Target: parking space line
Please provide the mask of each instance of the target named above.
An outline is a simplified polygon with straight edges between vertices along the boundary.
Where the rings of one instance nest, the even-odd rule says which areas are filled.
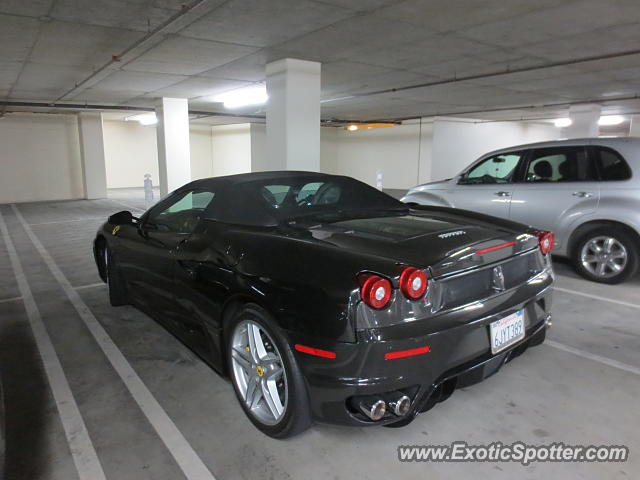
[[[33,334],[60,418],[74,463],[80,480],[106,480],[105,475],[65,374],[47,331],[27,280],[16,250],[3,217],[0,212],[0,230],[5,243],[16,280],[21,293],[27,315]]]
[[[603,301],[620,305],[626,306],[631,308],[640,309],[640,305],[628,302],[621,301],[587,293],[572,290],[558,287],[554,287],[554,291],[558,291],[571,294],[585,297],[597,300]]]
[[[140,378],[86,304],[84,302],[28,225],[16,205],[12,204],[12,208],[34,246],[61,287],[90,332],[142,411],[185,475],[190,480],[215,480],[215,478],[172,420]]]
[[[93,288],[105,286],[107,285],[103,282],[99,282],[101,283],[96,283],[84,285],[73,287],[76,290],[80,290]]]
[[[23,296],[19,296],[17,297],[8,298],[4,299],[0,299],[0,304],[5,303],[22,300]]]
[[[604,364],[608,366],[622,370],[640,376],[640,368],[602,356],[598,355],[557,342],[550,340],[546,340],[544,344],[573,354],[584,358]]]
[[[29,226],[35,226],[48,225],[61,224],[79,222],[98,220],[105,220],[106,217],[88,217],[90,218],[77,219],[65,220],[45,222],[35,223],[30,223]]]
[[[107,198],[107,200],[118,204],[132,210],[136,210],[140,212],[144,212],[145,210],[141,208],[130,205],[127,204],[111,198]]]

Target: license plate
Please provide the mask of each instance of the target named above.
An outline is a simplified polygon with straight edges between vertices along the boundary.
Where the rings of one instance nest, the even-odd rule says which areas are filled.
[[[524,311],[520,310],[490,324],[490,329],[491,349],[493,354],[497,353],[512,345],[522,339],[525,335]]]

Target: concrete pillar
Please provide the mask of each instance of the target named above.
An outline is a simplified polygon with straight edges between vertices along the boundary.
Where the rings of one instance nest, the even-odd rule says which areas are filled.
[[[599,132],[598,120],[599,120],[601,112],[601,105],[588,104],[590,105],[574,105],[569,108],[569,116],[573,122],[572,125],[563,129],[562,133],[564,138],[574,138],[597,137]]]
[[[287,58],[266,64],[266,83],[269,100],[267,106],[267,169],[272,170],[297,170],[320,171],[320,79],[321,63]]]
[[[160,195],[164,196],[168,193],[191,181],[190,151],[189,130],[188,100],[176,98],[160,98],[156,104],[157,128],[157,137]]]
[[[266,124],[252,123],[250,127],[251,155],[251,172],[255,172],[268,171],[266,147]]]
[[[102,114],[99,112],[80,112],[78,115],[78,123],[83,180],[85,198],[90,199],[95,199],[106,198],[107,194],[107,190],[105,158]]]

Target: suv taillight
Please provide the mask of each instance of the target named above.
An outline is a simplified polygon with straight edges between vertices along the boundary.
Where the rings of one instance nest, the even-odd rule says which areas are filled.
[[[424,271],[411,267],[406,267],[400,275],[399,283],[400,289],[405,297],[414,300],[421,298],[426,292],[428,285],[427,277]]]
[[[549,254],[552,250],[555,244],[555,236],[553,232],[547,231],[539,231],[535,233],[538,238],[540,251],[545,255]]]
[[[389,280],[386,279],[377,275],[360,276],[361,284],[360,294],[363,301],[369,306],[375,309],[382,309],[388,305],[392,294],[392,286]]]

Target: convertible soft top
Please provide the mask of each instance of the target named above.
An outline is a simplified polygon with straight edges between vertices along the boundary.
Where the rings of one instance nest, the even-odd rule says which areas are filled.
[[[189,183],[180,188],[180,190],[187,189],[213,187],[223,185],[237,185],[255,181],[266,181],[286,179],[311,177],[318,178],[349,178],[341,176],[309,171],[266,171],[264,172],[256,172],[205,178],[196,180]]]
[[[233,224],[270,227],[296,218],[347,211],[351,212],[379,210],[408,211],[408,206],[388,195],[362,182],[345,176],[303,171],[268,171],[202,179],[194,181],[179,189],[171,195],[184,195],[193,190],[210,190],[216,194],[204,212],[203,218]]]

